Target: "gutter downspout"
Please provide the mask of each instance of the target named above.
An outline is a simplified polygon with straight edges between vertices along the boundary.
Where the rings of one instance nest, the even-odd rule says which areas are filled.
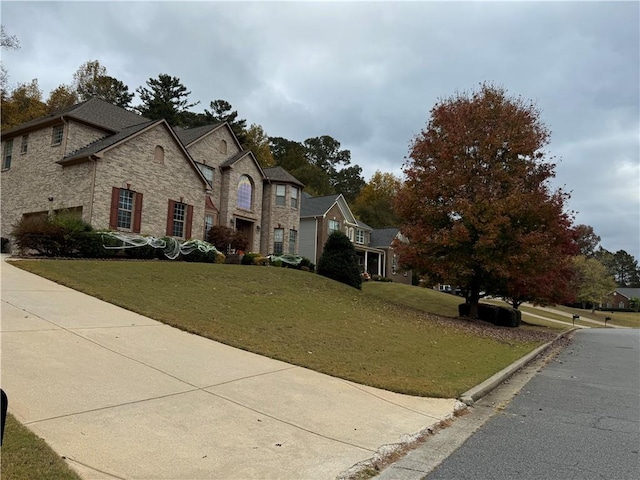
[[[63,159],[66,155],[67,151],[67,143],[69,132],[68,121],[67,123],[63,115],[60,118],[63,123],[64,127],[63,144],[63,153],[62,157]]]
[[[95,201],[95,190],[97,170],[97,160],[102,157],[95,155],[90,155],[89,158],[93,163],[93,168],[91,182],[90,195],[88,209],[88,223],[93,224],[92,218],[94,201]]]

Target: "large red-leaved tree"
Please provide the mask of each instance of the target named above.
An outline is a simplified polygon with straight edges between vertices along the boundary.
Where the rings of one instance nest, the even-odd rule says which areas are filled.
[[[469,94],[460,93],[438,102],[431,111],[431,117],[425,129],[413,139],[404,169],[406,180],[397,198],[396,209],[402,220],[402,230],[410,243],[397,245],[403,263],[428,274],[430,278],[457,284],[464,291],[471,306],[471,317],[477,317],[477,306],[482,293],[504,296],[518,306],[522,301],[555,302],[570,296],[571,258],[576,250],[571,215],[563,210],[569,193],[551,189],[549,181],[554,175],[555,165],[547,161],[544,147],[548,144],[550,132],[540,120],[540,114],[536,107],[520,98],[509,97],[504,89],[483,83],[480,89]]]

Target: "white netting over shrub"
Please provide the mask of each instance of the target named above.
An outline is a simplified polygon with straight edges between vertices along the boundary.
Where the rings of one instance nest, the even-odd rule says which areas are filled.
[[[189,240],[182,242],[172,237],[166,237],[158,238],[151,236],[146,236],[116,232],[104,232],[102,237],[108,237],[116,239],[123,244],[115,246],[104,244],[104,249],[110,249],[137,248],[146,246],[150,246],[157,249],[162,249],[165,256],[170,259],[176,259],[180,254],[187,255],[197,250],[203,253],[213,252],[220,253],[212,244],[201,240]]]

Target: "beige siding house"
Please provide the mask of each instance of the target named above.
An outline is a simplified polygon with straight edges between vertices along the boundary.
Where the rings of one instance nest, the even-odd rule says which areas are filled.
[[[273,252],[272,232],[276,224],[296,233],[299,229],[298,205],[293,209],[293,190],[300,199],[302,184],[286,172],[275,172],[273,179],[266,175],[250,151],[244,151],[226,123],[185,130],[172,128],[163,120],[154,121],[97,99],[91,99],[64,110],[2,132],[1,213],[1,235],[10,239],[12,227],[25,215],[40,214],[65,209],[72,210],[96,228],[160,236],[168,235],[184,239],[204,239],[208,228],[214,225],[230,226],[244,233],[249,240],[250,250],[265,253]],[[288,210],[280,210],[268,202],[276,201],[273,180],[286,186]]]

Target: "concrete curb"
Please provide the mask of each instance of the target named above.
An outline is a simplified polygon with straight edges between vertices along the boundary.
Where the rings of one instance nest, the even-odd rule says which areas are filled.
[[[472,406],[477,400],[481,398],[494,389],[535,358],[570,333],[578,329],[578,327],[574,327],[562,333],[553,340],[537,348],[532,352],[517,360],[513,363],[480,384],[465,392],[458,399],[468,406]]]

